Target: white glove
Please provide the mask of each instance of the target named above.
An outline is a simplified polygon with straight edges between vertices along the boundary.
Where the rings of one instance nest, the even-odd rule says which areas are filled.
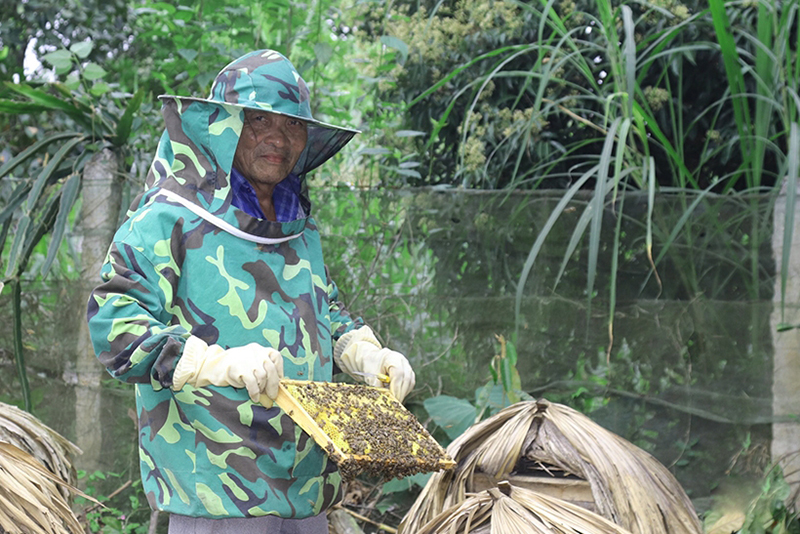
[[[267,408],[271,407],[278,394],[279,382],[283,375],[283,358],[277,350],[254,343],[225,350],[217,344],[209,346],[202,339],[191,335],[187,340],[182,355],[174,372],[172,389],[178,391],[186,384],[196,387],[211,385],[218,386],[230,386],[238,388],[246,388],[252,402],[260,402]]]
[[[364,326],[356,330],[346,333],[338,340],[334,349],[334,360],[342,371],[355,378],[375,387],[386,386],[385,382],[380,379],[382,375],[388,377],[388,386],[392,395],[401,403],[415,385],[415,374],[406,357],[400,353],[382,347],[368,326]]]

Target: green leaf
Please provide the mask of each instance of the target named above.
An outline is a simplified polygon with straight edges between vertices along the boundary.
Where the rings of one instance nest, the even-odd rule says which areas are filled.
[[[19,255],[26,238],[27,232],[31,222],[31,217],[28,215],[24,215],[20,220],[14,233],[14,239],[9,254],[5,274],[5,279],[13,276],[17,268],[18,260]]]
[[[83,137],[78,137],[69,140],[62,145],[42,170],[33,185],[27,199],[25,208],[28,213],[32,212],[45,186],[54,172],[60,165],[68,153],[79,143],[83,141]]]
[[[517,368],[510,364],[508,357],[501,360],[501,372],[503,391],[511,403],[515,403],[519,401],[519,397],[516,392],[521,389],[521,381]]]
[[[510,405],[510,400],[506,391],[502,385],[494,384],[488,384],[476,390],[476,402],[481,406],[487,406],[491,408],[492,414]],[[514,393],[519,396],[519,391]]]
[[[28,102],[21,102],[12,100],[0,99],[0,113],[12,115],[16,115],[34,113],[45,111],[49,111],[49,108],[41,105]]]
[[[84,41],[82,42],[76,43],[70,46],[70,51],[75,54],[78,58],[85,59],[89,54],[93,48],[93,43],[90,41]]]
[[[396,132],[395,131],[395,136],[400,137],[409,137],[422,136],[426,135],[426,133],[421,131],[409,130],[400,130]]]
[[[106,72],[101,66],[95,63],[91,62],[84,67],[83,71],[83,75],[86,79],[91,81],[99,79],[105,76]]]
[[[59,141],[75,137],[82,137],[81,133],[73,132],[64,132],[41,140],[32,145],[5,163],[0,169],[0,179],[7,175],[19,165],[31,157],[37,154],[48,145]]]
[[[398,51],[401,57],[400,61],[397,62],[401,65],[403,65],[407,59],[408,55],[408,46],[399,38],[387,35],[383,35],[380,39],[381,43],[388,48],[394,49]]]
[[[359,154],[366,155],[379,155],[388,154],[392,152],[390,150],[382,147],[376,147],[372,148],[364,148],[359,150]]]
[[[19,184],[8,199],[4,208],[0,213],[0,224],[5,224],[6,221],[11,219],[11,217],[18,207],[23,203],[30,188],[30,183],[26,181]]]
[[[320,65],[326,65],[331,59],[333,55],[333,49],[330,44],[326,43],[317,43],[314,47],[314,53],[317,60]]]
[[[55,110],[62,111],[66,113],[77,122],[84,126],[91,128],[91,109],[87,106],[79,107],[71,103],[24,84],[5,83],[5,87],[10,90],[22,95],[26,97],[34,103],[46,107],[51,110]]]
[[[67,49],[60,49],[46,54],[39,59],[43,62],[47,62],[57,69],[67,69],[71,68],[73,56]]]
[[[402,478],[395,478],[383,484],[382,489],[382,493],[387,494],[411,490],[415,486],[424,487],[431,477],[433,473],[420,473]]]
[[[405,478],[399,479],[395,478],[383,484],[382,489],[382,494],[388,494],[400,492],[409,490],[413,487],[413,483],[409,480]]]
[[[58,214],[52,230],[52,234],[46,258],[41,271],[42,278],[46,276],[56,256],[62,240],[68,220],[69,214],[77,198],[81,182],[81,178],[79,173],[73,173],[63,186],[60,192],[60,202]]]
[[[76,90],[80,84],[80,80],[77,74],[71,72],[64,81],[63,85],[68,89],[72,91]]]
[[[516,366],[518,359],[517,351],[514,343],[510,341],[506,340],[506,357],[509,361],[512,366]]]
[[[500,361],[499,355],[496,355],[493,359],[490,365],[490,374],[492,379],[492,383],[496,384],[500,382],[499,370],[498,368],[497,362]]]
[[[133,96],[127,106],[124,113],[120,118],[117,124],[116,133],[113,143],[116,146],[121,146],[127,143],[129,137],[134,116],[138,112],[144,97],[144,88],[140,88]]]
[[[535,49],[536,44],[526,44],[524,45],[516,45],[500,48],[474,58],[467,63],[453,70],[449,74],[427,89],[407,104],[407,110],[439,89],[439,88],[448,83],[461,72],[475,64],[492,57],[503,54],[508,51]]]
[[[194,61],[198,55],[198,51],[193,49],[187,49],[183,48],[178,50],[179,55],[183,58],[190,63]]]
[[[605,188],[609,179],[608,173],[612,157],[612,151],[616,138],[616,133],[622,122],[621,118],[617,117],[612,124],[606,136],[600,156],[600,163],[597,175],[594,194],[591,202],[592,208],[592,217],[590,227],[587,273],[587,314],[590,315],[594,290],[594,284],[597,271],[597,264],[600,246],[600,239],[603,217],[603,210],[605,199]],[[624,124],[628,125],[630,121],[626,119]],[[624,143],[624,139],[620,139],[619,144]],[[611,180],[616,179],[611,176]]]
[[[475,408],[469,401],[445,395],[428,398],[423,403],[424,407],[435,423],[442,428],[451,439],[455,439],[474,423],[476,412]]]
[[[94,84],[89,91],[92,95],[96,96],[100,96],[107,93],[110,89],[110,85],[105,82],[101,81]]]
[[[381,166],[381,168],[385,168],[395,173],[405,176],[416,178],[421,178],[421,174],[417,171],[396,167],[387,167]]]

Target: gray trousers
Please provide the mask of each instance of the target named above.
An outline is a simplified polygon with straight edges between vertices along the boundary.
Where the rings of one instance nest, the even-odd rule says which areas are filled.
[[[274,516],[267,516],[251,518],[212,519],[206,518],[197,518],[173,514],[170,515],[168,534],[328,534],[328,525],[326,512],[313,517],[302,519],[285,519]]]

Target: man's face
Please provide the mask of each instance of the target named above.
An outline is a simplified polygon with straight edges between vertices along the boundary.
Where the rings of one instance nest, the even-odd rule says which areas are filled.
[[[234,167],[253,185],[257,193],[262,190],[271,192],[272,187],[287,177],[294,167],[305,147],[307,140],[307,123],[301,120],[265,111],[246,109],[244,125],[234,157]]]

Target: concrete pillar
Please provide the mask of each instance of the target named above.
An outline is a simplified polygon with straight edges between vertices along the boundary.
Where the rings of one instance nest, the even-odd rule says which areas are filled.
[[[81,263],[80,288],[83,298],[78,299],[75,312],[78,335],[75,360],[65,367],[65,381],[74,385],[76,394],[75,411],[75,443],[84,452],[76,461],[80,468],[90,472],[103,469],[102,454],[102,414],[100,380],[105,377],[105,371],[96,359],[92,346],[85,317],[89,293],[100,282],[99,273],[117,225],[121,195],[118,157],[111,149],[104,149],[92,157],[84,168],[82,186],[82,202],[75,238],[75,246],[80,253]]]
[[[792,485],[795,502],[800,503],[800,422],[800,350],[800,327],[778,332],[778,326],[781,322],[793,325],[800,325],[800,210],[796,209],[800,202],[800,191],[798,191],[795,204],[788,207],[785,186],[776,201],[774,212],[774,229],[772,242],[776,265],[776,274],[773,312],[771,318],[774,353],[772,397],[773,401],[773,415],[776,419],[772,426],[771,454],[773,462],[781,462],[787,481]],[[781,268],[785,222],[787,209],[794,210],[793,236],[791,246],[791,254],[787,269],[787,283],[784,298],[784,318],[781,317]]]

